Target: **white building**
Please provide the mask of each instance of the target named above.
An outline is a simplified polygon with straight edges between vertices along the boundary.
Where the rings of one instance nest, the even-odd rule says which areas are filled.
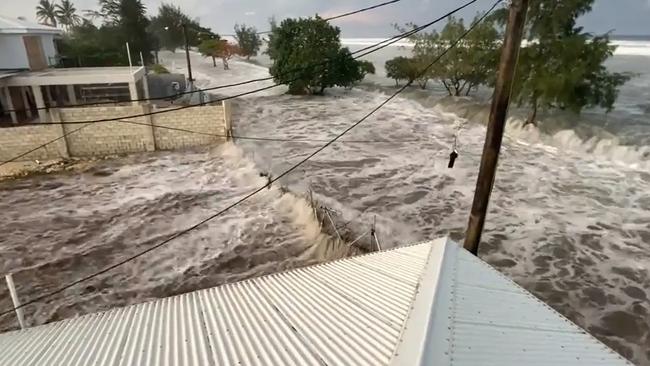
[[[49,26],[33,23],[20,19],[16,19],[0,16],[0,124],[15,124],[37,120],[43,122],[48,121],[49,117],[48,109],[85,103],[104,101],[116,101],[135,100],[141,97],[148,98],[148,89],[145,76],[145,68],[141,66],[131,67],[73,68],[55,68],[58,56],[55,40],[61,37],[63,32],[59,29]]]
[[[33,23],[19,19],[12,19],[4,16],[0,16],[0,69],[5,70],[41,70],[55,64],[55,58],[57,54],[55,39],[61,36],[62,31],[54,27]]]

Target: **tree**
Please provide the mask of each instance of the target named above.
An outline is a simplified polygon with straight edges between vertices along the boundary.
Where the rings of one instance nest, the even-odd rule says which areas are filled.
[[[146,16],[146,9],[140,0],[120,0],[119,9],[119,19],[118,24],[119,30],[124,41],[129,42],[132,54],[136,55],[141,52],[145,61],[150,62],[152,58],[151,53],[151,35],[146,31],[149,24],[149,20]]]
[[[201,42],[198,47],[199,52],[205,57],[211,57],[213,62],[213,67],[216,67],[216,58],[219,57],[219,50],[221,46],[221,43],[219,39],[208,39]]]
[[[539,108],[557,108],[578,113],[585,107],[601,107],[610,112],[618,96],[619,87],[629,80],[630,75],[609,72],[603,64],[612,55],[616,47],[610,46],[608,34],[596,36],[585,32],[577,24],[578,17],[591,10],[594,0],[568,0],[564,1],[532,0],[526,26],[527,36],[529,43],[521,52],[513,92],[514,101],[521,106],[526,105],[532,107],[526,123],[536,124]],[[500,20],[505,21],[505,13],[500,13]]]
[[[66,30],[69,31],[71,27],[77,26],[81,24],[82,20],[80,16],[76,14],[76,9],[70,0],[61,0],[61,4],[56,4],[56,17],[59,23],[59,24],[63,25]]]
[[[421,87],[425,88],[428,79],[438,79],[452,96],[468,95],[480,85],[488,85],[493,82],[498,60],[498,42],[499,34],[491,17],[479,23],[475,27],[463,40],[454,47],[445,51],[468,31],[463,19],[450,16],[447,23],[440,33],[433,31],[429,33],[421,32],[411,37],[415,44],[413,50],[415,67],[420,70],[424,70],[428,65],[433,64],[426,74],[420,77],[418,81]],[[478,21],[480,15],[476,15],[474,22]],[[411,23],[410,27],[417,27]],[[445,52],[444,56],[439,56]]]
[[[410,83],[414,82],[418,76],[417,64],[414,59],[401,56],[386,61],[385,66],[387,77],[395,80],[397,86],[399,86],[399,81],[404,80]]]
[[[235,55],[241,55],[241,49],[237,45],[231,44],[225,40],[220,40],[218,49],[217,50],[217,55],[222,59],[224,70],[229,70],[229,65],[228,61]]]
[[[269,43],[267,52],[273,62],[270,72],[276,82],[288,85],[290,94],[322,94],[325,88],[336,86],[349,86],[358,81],[363,77],[361,62],[354,60],[347,48],[341,48],[340,39],[340,29],[331,25],[318,16],[313,18],[287,19],[283,20],[279,26],[274,27],[269,37]]]
[[[146,16],[146,10],[140,0],[99,0],[100,10],[92,13],[104,20],[102,25],[99,29],[89,21],[84,21],[81,25],[73,27],[71,31],[61,42],[60,54],[66,58],[75,60],[77,66],[107,66],[128,65],[127,53],[125,47],[125,42],[129,42],[131,53],[136,60],[141,51],[145,62],[149,64],[152,58],[151,48],[155,43],[151,36],[146,31],[149,22]]]
[[[56,8],[54,3],[47,0],[39,0],[39,4],[36,8],[37,19],[42,22],[48,25],[55,27],[57,26],[57,15]]]
[[[235,33],[235,37],[243,55],[249,60],[251,56],[257,56],[259,50],[262,43],[261,38],[254,27],[248,27],[244,24],[240,25],[236,24],[234,28]]]
[[[202,27],[197,21],[193,20],[181,10],[181,8],[172,4],[162,3],[158,10],[158,15],[152,18],[148,30],[158,39],[160,46],[173,52],[178,48],[184,46],[184,39],[182,27],[186,26],[189,44],[192,46],[197,46],[205,39],[215,38],[216,35],[208,28]]]
[[[68,66],[123,66],[128,65],[128,61],[122,40],[119,36],[119,29],[115,26],[105,25],[98,29],[91,21],[85,20],[80,26],[75,27],[64,35],[62,40],[59,45],[59,51],[64,60],[64,64]]]
[[[359,61],[359,67],[364,76],[368,74],[375,74],[376,70],[374,65],[372,62],[363,60],[364,61]]]
[[[213,61],[213,66],[216,67],[216,58],[221,58],[223,64],[224,70],[229,70],[229,65],[228,61],[235,55],[240,54],[240,50],[238,46],[233,44],[228,43],[226,40],[222,40],[218,38],[208,39],[201,42],[198,47],[199,51],[203,56],[207,57],[211,57]]]

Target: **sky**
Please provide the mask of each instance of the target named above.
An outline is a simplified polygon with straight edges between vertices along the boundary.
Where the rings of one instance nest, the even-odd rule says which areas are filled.
[[[267,30],[269,17],[274,16],[278,19],[289,17],[308,16],[317,13],[323,16],[329,16],[357,9],[384,1],[384,0],[202,0],[142,0],[150,15],[154,15],[162,1],[170,2],[181,7],[188,15],[199,20],[201,24],[220,34],[232,33],[234,23],[243,23],[255,26],[259,31]],[[431,20],[465,2],[465,0],[404,0],[379,9],[334,21],[342,29],[342,37],[378,37],[391,35],[395,32],[392,24],[397,23],[415,22],[421,24]],[[579,21],[588,32],[603,33],[614,29],[614,34],[625,35],[650,35],[650,0],[596,0],[594,10]],[[24,16],[27,20],[35,20],[35,10],[38,0],[0,0],[0,15],[12,17]],[[479,0],[476,5],[463,12],[460,16],[471,17],[478,11],[482,11],[493,4],[492,0]],[[72,0],[78,10],[97,9],[97,0]]]

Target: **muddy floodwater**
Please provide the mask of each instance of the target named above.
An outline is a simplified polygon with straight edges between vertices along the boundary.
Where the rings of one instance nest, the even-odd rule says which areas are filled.
[[[303,195],[309,191],[335,214],[335,220],[352,233],[361,234],[376,220],[379,239],[386,249],[446,235],[461,242],[468,218],[485,134],[486,108],[466,100],[446,101],[413,90],[382,108],[379,112],[281,181],[287,192],[279,184],[196,230],[126,265],[25,309],[31,325],[169,295],[344,256],[320,230]],[[548,132],[525,126],[514,115],[508,126],[479,256],[637,365],[650,366],[650,171],[644,139],[632,146],[601,136],[583,137],[584,130],[558,127]],[[0,272],[14,272],[20,298],[29,299],[75,280],[148,247],[205,218],[267,182],[259,173],[276,176],[317,149],[323,142],[278,142],[235,139],[235,143],[205,150],[148,154],[101,162],[89,171],[28,178],[0,184]],[[233,111],[234,135],[323,140],[331,138],[386,99],[386,86],[373,90],[333,90],[323,97],[255,96],[236,101]],[[262,75],[259,70],[233,61],[231,69],[250,78]],[[195,58],[197,76],[202,77],[212,71],[211,61]],[[447,166],[455,134],[460,155],[453,170]],[[13,314],[0,319],[2,330],[15,326]],[[0,306],[11,306],[5,289],[0,285]],[[202,83],[202,87],[226,82],[220,78]],[[638,120],[646,118],[639,108]]]
[[[239,150],[229,145],[205,150],[147,154],[101,162],[84,173],[66,173],[28,178],[0,183],[1,273],[13,272],[18,294],[23,302],[51,291],[135,254],[204,219],[265,182],[250,161],[242,158]],[[340,257],[346,253],[334,252],[327,236],[322,235],[305,200],[273,187],[198,229],[129,263],[41,302],[25,307],[28,324],[40,324],[76,315],[167,296]],[[0,307],[4,310],[12,305],[4,282],[0,287]],[[15,315],[9,314],[0,319],[0,329],[16,328]]]

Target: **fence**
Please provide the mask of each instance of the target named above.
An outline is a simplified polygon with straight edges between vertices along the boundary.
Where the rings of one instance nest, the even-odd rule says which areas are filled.
[[[221,142],[230,129],[230,107],[227,101],[221,105],[196,107],[173,111],[171,107],[169,112],[128,119],[140,124],[134,124],[117,121],[84,124],[52,125],[30,125],[0,128],[0,160],[7,160],[64,135],[66,136],[23,157],[22,160],[43,160],[72,157],[97,156],[183,148]],[[148,104],[140,105],[93,107],[54,109],[50,111],[52,121],[58,122],[81,121],[90,121],[109,118],[117,118],[148,113],[154,108]],[[172,130],[164,127],[169,127],[199,132],[203,134]],[[80,128],[78,132],[71,132]]]

